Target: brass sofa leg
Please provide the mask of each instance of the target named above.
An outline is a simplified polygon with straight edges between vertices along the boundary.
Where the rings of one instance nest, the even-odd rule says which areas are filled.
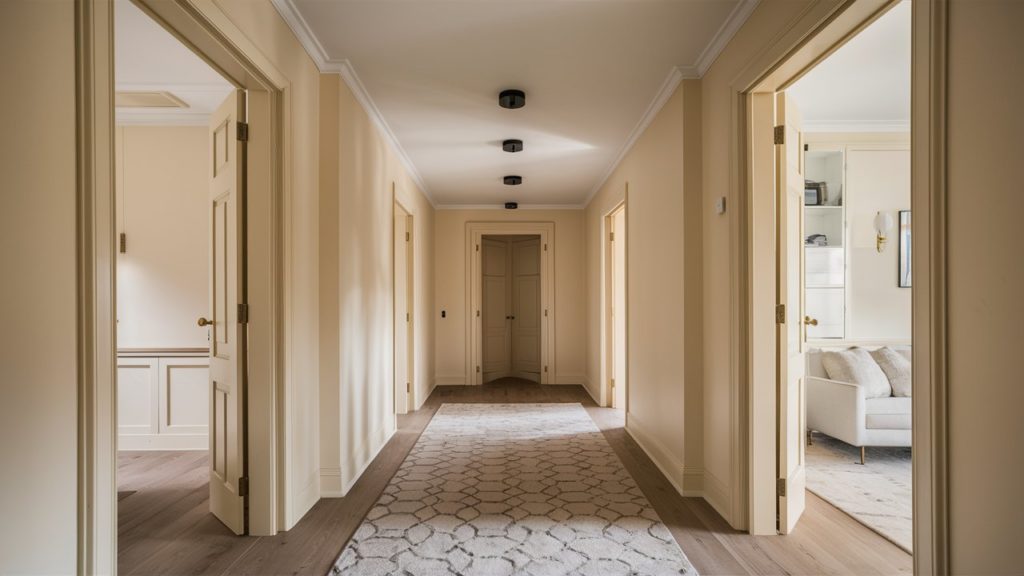
[[[865,457],[866,447],[861,445],[860,450],[860,464],[863,465],[865,464]]]

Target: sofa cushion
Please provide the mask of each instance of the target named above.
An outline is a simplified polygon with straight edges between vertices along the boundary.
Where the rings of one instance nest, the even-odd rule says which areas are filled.
[[[823,352],[821,361],[830,379],[854,384],[865,387],[865,398],[884,398],[892,395],[892,389],[887,377],[868,351],[862,348],[854,347],[845,350]]]
[[[866,416],[865,429],[892,429],[909,430],[912,426],[912,397],[889,397],[887,398],[873,398],[865,400],[865,412]]]
[[[892,388],[893,396],[902,397],[911,397],[911,361],[901,354],[889,347],[883,347],[869,352],[888,379]]]

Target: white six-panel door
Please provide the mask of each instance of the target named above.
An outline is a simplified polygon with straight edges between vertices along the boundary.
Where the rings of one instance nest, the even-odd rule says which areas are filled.
[[[244,145],[238,138],[238,122],[244,118],[245,96],[244,91],[234,91],[210,118],[211,187],[210,192],[211,241],[210,364],[210,511],[236,534],[245,534],[245,500],[244,487],[245,465],[244,436],[245,400],[244,396],[245,362],[244,324],[239,324],[238,311],[244,292],[244,275],[241,271],[244,259]]]
[[[484,238],[481,243],[483,276],[482,291],[483,380],[485,383],[509,375],[511,360],[510,320],[508,277],[508,247],[506,242]]]
[[[804,255],[803,214],[804,187],[800,117],[793,101],[780,92],[777,96],[777,125],[784,125],[784,144],[776,146],[777,157],[778,247],[778,285],[779,304],[785,306],[783,321],[778,324],[778,403],[779,419],[778,467],[780,478],[778,504],[780,533],[787,534],[793,530],[805,507],[806,474],[805,457],[805,377],[806,367],[804,318]]]

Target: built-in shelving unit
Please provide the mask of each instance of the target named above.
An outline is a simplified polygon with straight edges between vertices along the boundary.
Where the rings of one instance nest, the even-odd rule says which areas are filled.
[[[845,191],[845,153],[843,147],[809,144],[804,154],[805,180],[821,185],[821,205],[806,204],[804,209],[805,251],[805,305],[807,315],[818,320],[817,326],[808,326],[807,337],[811,339],[834,338],[840,339],[845,337],[845,316],[846,264],[845,238],[846,222],[844,195]]]

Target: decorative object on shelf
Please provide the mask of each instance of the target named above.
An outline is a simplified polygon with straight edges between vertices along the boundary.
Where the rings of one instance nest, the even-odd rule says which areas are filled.
[[[898,287],[905,288],[911,288],[911,279],[911,211],[902,209],[899,213],[898,250],[899,248],[898,267]]]
[[[822,234],[812,234],[806,238],[805,245],[808,246],[813,246],[817,247],[828,246],[828,240],[826,235]]]
[[[805,180],[805,205],[810,206],[818,206],[823,205],[828,201],[827,186],[826,182],[816,182]]]
[[[890,213],[878,211],[874,219],[874,226],[876,233],[876,249],[878,253],[883,252],[887,240],[888,233],[892,230],[894,223]]]

